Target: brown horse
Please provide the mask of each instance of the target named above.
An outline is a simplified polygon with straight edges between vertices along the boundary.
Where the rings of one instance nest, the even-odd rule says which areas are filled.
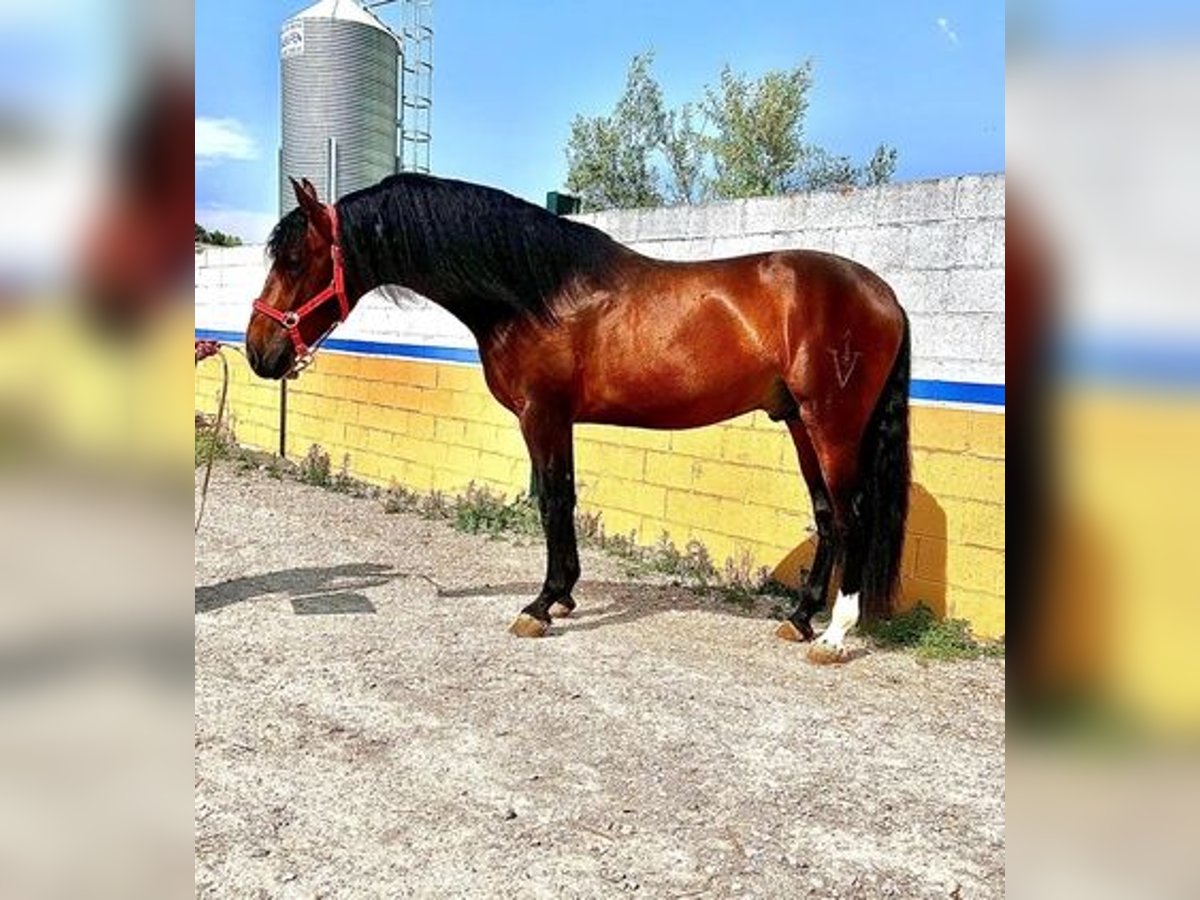
[[[776,632],[788,640],[813,640],[811,617],[825,605],[834,566],[841,561],[841,585],[829,627],[809,651],[821,662],[844,658],[843,637],[859,618],[859,594],[867,616],[887,615],[898,576],[909,490],[908,399],[910,357],[908,320],[888,285],[865,267],[831,254],[806,251],[775,252],[699,263],[668,262],[646,258],[587,225],[566,220],[502,192],[464,183],[406,173],[324,206],[310,183],[292,182],[299,206],[279,222],[267,247],[274,262],[246,332],[247,358],[261,377],[280,378],[293,373],[361,296],[380,285],[400,285],[423,295],[458,317],[477,338],[486,381],[494,397],[517,417],[531,458],[549,557],[544,587],[511,626],[518,636],[541,636],[554,616],[568,615],[575,605],[570,594],[580,575],[574,527],[573,423],[582,422],[657,428],[703,427],[756,409],[786,423],[812,498],[818,537],[815,558],[796,609]]]

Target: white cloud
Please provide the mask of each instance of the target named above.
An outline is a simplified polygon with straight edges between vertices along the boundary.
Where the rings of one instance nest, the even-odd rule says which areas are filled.
[[[195,211],[195,222],[210,230],[217,230],[240,237],[245,243],[252,244],[264,243],[279,218],[278,214],[251,210],[214,207],[201,208],[197,207]]]
[[[955,45],[959,44],[959,38],[957,32],[955,31],[946,17],[939,17],[935,20],[938,28],[947,39],[951,43]]]
[[[211,165],[223,160],[251,160],[257,158],[257,147],[253,139],[238,120],[231,118],[216,118],[196,117],[194,135],[196,164],[201,165]]]

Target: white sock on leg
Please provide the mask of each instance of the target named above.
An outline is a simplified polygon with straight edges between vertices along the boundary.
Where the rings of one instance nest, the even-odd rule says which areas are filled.
[[[859,593],[847,595],[839,592],[832,612],[830,624],[823,634],[818,638],[818,642],[841,649],[847,632],[856,625],[859,618]]]

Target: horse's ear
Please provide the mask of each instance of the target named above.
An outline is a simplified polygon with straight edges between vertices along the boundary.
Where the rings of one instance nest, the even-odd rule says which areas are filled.
[[[304,198],[305,192],[300,182],[298,182],[293,176],[287,176],[292,188],[298,205],[304,207]]]
[[[315,228],[319,234],[327,240],[332,240],[332,227],[327,210],[318,198],[315,187],[306,178],[299,182],[289,176],[298,205],[304,210],[311,226]]]

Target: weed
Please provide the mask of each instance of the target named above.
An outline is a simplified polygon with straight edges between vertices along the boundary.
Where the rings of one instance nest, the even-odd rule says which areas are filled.
[[[310,447],[299,465],[299,480],[306,484],[319,487],[329,487],[331,483],[331,464],[329,456],[320,446],[315,444]]]
[[[670,540],[668,534],[664,532],[653,547],[646,549],[636,548],[635,553],[647,571],[672,576],[703,589],[717,581],[718,573],[706,548],[699,541],[690,540],[680,552]]]
[[[363,495],[363,486],[352,478],[349,473],[350,461],[350,454],[344,454],[340,469],[329,481],[328,487],[336,492],[359,496]]]
[[[580,510],[575,513],[575,525],[577,537],[580,542],[589,545],[598,545],[603,546],[604,540],[604,533],[600,514]]]
[[[393,480],[382,497],[382,503],[385,514],[393,514],[417,511],[420,501],[419,495]]]
[[[205,465],[211,457],[215,459],[225,459],[230,457],[236,449],[236,443],[233,434],[226,424],[219,432],[215,429],[214,424],[197,416],[195,432],[195,467]]]
[[[920,658],[943,660],[967,659],[985,656],[1003,656],[1003,644],[996,642],[982,642],[974,638],[966,621],[959,619],[938,620],[936,615],[926,604],[919,604],[913,608],[890,619],[864,625],[863,630],[877,645],[912,649]]]
[[[520,494],[511,502],[506,502],[504,495],[494,493],[486,488],[478,487],[471,483],[464,494],[453,502],[453,525],[457,530],[474,534],[486,534],[494,538],[504,534],[538,534],[541,530],[539,514],[532,500],[526,495]]]
[[[447,499],[441,491],[435,491],[422,497],[417,505],[417,512],[424,518],[442,520],[453,518],[454,506],[452,501]]]

